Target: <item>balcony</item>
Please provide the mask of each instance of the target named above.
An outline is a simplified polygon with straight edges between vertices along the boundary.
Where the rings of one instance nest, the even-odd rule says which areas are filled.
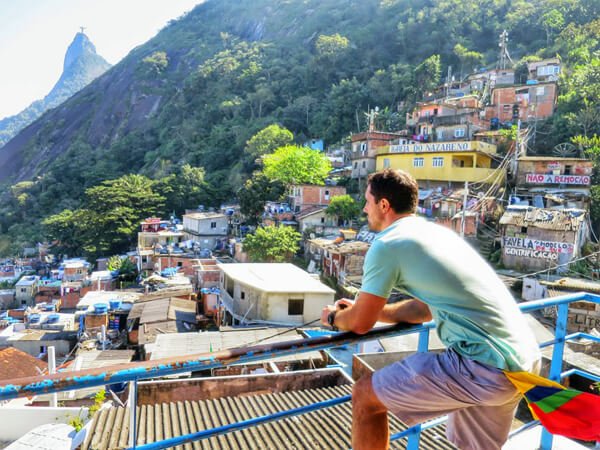
[[[362,336],[351,333],[341,333],[291,341],[225,350],[195,355],[184,359],[175,357],[110,366],[84,371],[75,371],[3,381],[6,385],[0,386],[0,401],[43,394],[59,392],[126,382],[130,383],[128,405],[136,404],[138,380],[167,376],[174,374],[267,360],[275,357],[313,351],[325,350],[344,345],[388,337],[417,333],[419,337],[418,352],[427,352],[429,347],[429,331],[436,326],[434,322],[419,325],[402,324],[374,329]],[[145,410],[141,408],[128,408],[130,428],[122,430],[121,434],[129,448],[148,449],[162,449],[236,432],[262,424],[321,410],[351,401],[351,395],[344,395],[283,411],[264,415],[257,414],[251,419],[243,421],[230,416],[226,425],[196,431],[181,427],[181,435],[162,439],[157,436],[154,442],[137,445],[138,428]],[[578,375],[600,383],[600,374],[594,374],[577,369],[562,371],[563,358],[566,341],[583,338],[600,343],[600,338],[584,333],[567,334],[566,329],[570,303],[582,300],[600,304],[600,296],[584,293],[578,293],[519,304],[522,312],[527,313],[552,307],[557,308],[557,318],[554,339],[540,344],[540,348],[553,346],[550,367],[549,378],[557,382],[568,376]],[[423,431],[443,422],[447,418],[441,417],[432,421],[412,427],[391,435],[392,442],[404,438],[408,439],[407,449],[418,449]],[[553,436],[543,429],[539,447],[543,450],[552,449]],[[510,435],[515,436],[527,430],[532,425],[528,424]],[[163,414],[170,414],[163,409]]]

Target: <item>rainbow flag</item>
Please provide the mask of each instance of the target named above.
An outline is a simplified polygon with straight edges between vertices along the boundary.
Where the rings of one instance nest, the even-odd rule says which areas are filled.
[[[524,397],[535,419],[539,420],[544,427],[551,433],[585,441],[600,441],[600,396],[571,389],[550,380],[528,372],[505,372],[506,377],[511,381]]]

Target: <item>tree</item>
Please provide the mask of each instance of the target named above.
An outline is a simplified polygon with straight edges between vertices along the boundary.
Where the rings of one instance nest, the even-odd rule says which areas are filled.
[[[249,154],[252,158],[259,158],[264,155],[270,154],[278,148],[283,146],[290,145],[293,141],[294,136],[289,130],[276,124],[272,124],[255,134],[251,139],[246,142],[245,153]]]
[[[289,145],[277,149],[273,154],[264,156],[263,161],[264,167],[263,172],[266,177],[272,180],[279,180],[287,185],[304,183],[309,184],[324,184],[324,180],[332,169],[330,161],[321,152],[305,147]]]
[[[353,199],[350,195],[341,195],[332,197],[329,204],[326,209],[326,214],[330,216],[337,216],[341,219],[345,221],[349,221],[357,217],[360,213],[360,206],[355,203]]]
[[[466,48],[460,44],[456,44],[454,48],[454,52],[459,59],[461,64],[460,72],[461,80],[462,78],[463,68],[466,68],[468,73],[474,69],[474,66],[483,66],[484,54],[474,51],[470,51]]]
[[[269,226],[265,227],[259,227],[254,234],[247,234],[243,240],[243,248],[248,254],[253,262],[289,262],[293,256],[299,249],[300,234],[290,227],[286,226]]]
[[[315,49],[318,57],[334,60],[338,59],[349,47],[349,41],[347,38],[337,33],[331,36],[323,35],[319,35],[315,43]]]
[[[564,17],[561,12],[556,9],[552,9],[546,13],[541,17],[541,24],[544,28],[546,33],[547,46],[549,46],[551,37],[556,31],[560,30],[564,27],[565,21]]]
[[[240,211],[246,218],[248,223],[254,225],[258,223],[260,217],[264,212],[265,205],[267,201],[275,201],[281,198],[285,191],[285,186],[281,181],[268,179],[264,174],[257,172],[252,180],[247,180],[243,187],[238,192],[238,197],[240,204]]]
[[[441,66],[440,55],[432,55],[417,66],[414,70],[414,87],[416,92],[422,92],[434,89],[439,83],[441,72]]]

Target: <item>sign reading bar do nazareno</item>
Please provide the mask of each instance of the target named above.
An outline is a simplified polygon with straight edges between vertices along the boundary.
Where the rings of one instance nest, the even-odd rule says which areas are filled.
[[[526,174],[526,183],[539,184],[560,184],[583,185],[589,185],[591,180],[590,181],[590,176],[584,175],[563,175],[541,174]]]
[[[415,144],[393,145],[390,146],[390,153],[405,153],[448,152],[458,152],[475,150],[472,146],[472,142],[468,141],[469,142],[453,142],[433,143]]]

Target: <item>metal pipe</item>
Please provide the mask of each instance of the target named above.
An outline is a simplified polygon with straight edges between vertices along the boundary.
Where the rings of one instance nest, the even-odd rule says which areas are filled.
[[[573,375],[578,375],[582,377],[591,379],[597,382],[600,382],[600,376],[585,372],[578,369],[571,369],[561,373],[561,379]]]
[[[55,346],[48,346],[48,373],[52,374],[56,373],[56,365]],[[53,407],[58,407],[57,393],[53,393],[51,397],[50,406]]]
[[[431,328],[435,326],[432,321],[422,325],[400,324],[374,329],[363,335],[347,332],[277,343],[237,348],[188,356],[184,358],[172,357],[151,361],[142,361],[98,368],[60,373],[51,375],[28,377],[12,380],[7,384],[0,387],[0,400],[91,387],[157,377],[179,373],[220,368],[230,365],[241,364],[282,356],[312,351],[320,351],[332,347],[356,343],[362,340],[370,340],[399,335],[404,335],[420,331],[424,327]]]
[[[351,395],[347,395],[342,397],[332,399],[293,409],[279,412],[239,422],[218,427],[164,440],[163,441],[137,446],[135,450],[150,450],[163,449],[195,441],[212,437],[231,432],[245,429],[254,426],[284,418],[290,417],[303,414],[344,403],[351,400]]]

